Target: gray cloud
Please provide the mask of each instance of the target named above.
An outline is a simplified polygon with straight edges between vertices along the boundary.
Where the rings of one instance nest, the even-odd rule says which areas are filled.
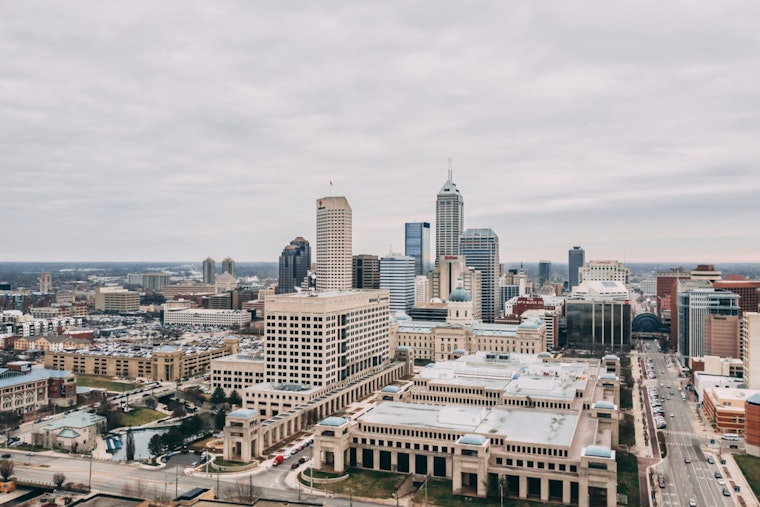
[[[332,191],[347,196],[354,210],[354,251],[378,254],[403,248],[403,221],[433,220],[435,195],[445,179],[447,158],[453,156],[456,180],[465,196],[465,225],[492,227],[501,237],[503,262],[544,258],[564,260],[570,244],[584,244],[590,258],[756,261],[760,240],[757,233],[758,151],[760,69],[756,21],[760,7],[750,2],[661,3],[657,2],[476,2],[306,3],[192,2],[66,3],[42,1],[0,4],[0,182],[4,237],[14,239],[0,250],[3,260],[193,260],[229,254],[240,260],[274,260],[283,246],[298,234],[314,240],[314,199]]]

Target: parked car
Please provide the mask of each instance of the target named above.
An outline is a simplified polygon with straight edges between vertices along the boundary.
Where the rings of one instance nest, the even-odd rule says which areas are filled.
[[[4,459],[9,459],[13,456],[9,453],[6,453],[1,456]]]

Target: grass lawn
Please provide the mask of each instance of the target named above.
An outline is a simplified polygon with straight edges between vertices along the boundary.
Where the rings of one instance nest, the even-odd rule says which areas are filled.
[[[359,497],[374,498],[390,498],[407,476],[406,475],[357,469],[349,469],[347,473],[350,479],[334,484],[314,484],[314,488],[322,490],[326,487],[328,491],[343,495],[348,495],[351,493],[355,496]],[[314,471],[314,478],[327,477],[334,477],[341,476],[341,474],[330,474],[317,471]],[[306,470],[300,477],[301,483],[308,487],[310,483],[308,476],[309,470]]]
[[[76,374],[77,385],[86,387],[104,389],[118,393],[131,391],[137,388],[138,384],[131,382],[116,382],[111,380],[110,377],[94,375]]]
[[[629,413],[625,413],[620,421],[619,432],[620,444],[628,446],[629,448],[635,446],[635,433],[634,416]]]
[[[627,452],[617,451],[616,453],[618,486],[617,493],[627,495],[628,499],[628,506],[640,505],[639,490],[638,461],[635,455]]]
[[[733,457],[739,466],[756,496],[760,497],[760,458],[744,454],[735,454]]]
[[[130,412],[123,414],[122,426],[140,426],[153,421],[166,417],[166,415],[162,413],[152,409],[141,407],[143,408],[138,408]]]

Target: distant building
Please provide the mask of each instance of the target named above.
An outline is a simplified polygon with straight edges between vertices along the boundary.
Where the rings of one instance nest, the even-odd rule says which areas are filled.
[[[324,197],[316,200],[316,269],[317,273],[316,287],[317,291],[342,291],[351,289],[352,281],[352,210],[346,198],[342,197]]]
[[[723,358],[740,358],[740,319],[738,315],[716,315],[708,314],[705,318],[705,354],[711,356],[717,356]]]
[[[543,260],[539,261],[538,268],[538,282],[539,288],[544,286],[546,282],[551,280],[551,261]]]
[[[415,259],[410,256],[405,256],[398,254],[392,254],[387,256],[380,258],[380,288],[389,291],[389,307],[391,312],[395,312],[400,311],[405,312],[414,305],[415,271]]]
[[[203,284],[208,285],[214,285],[216,278],[216,274],[215,261],[211,257],[207,257],[203,262],[202,268],[203,278]]]
[[[361,254],[352,256],[352,289],[380,289],[380,262],[378,256],[365,254]]]
[[[164,311],[164,324],[176,324],[199,325],[227,327],[241,327],[247,325],[251,320],[251,315],[248,311],[222,309],[218,310],[212,309],[189,309],[185,310]]]
[[[427,276],[431,268],[430,251],[430,224],[427,222],[410,222],[405,224],[405,255],[413,257],[415,261],[415,275],[420,276]]]
[[[659,317],[665,317],[664,312],[671,312],[672,301],[675,297],[675,292],[677,284],[679,280],[686,280],[690,279],[690,274],[680,267],[678,268],[672,268],[666,272],[659,272],[656,276],[656,292]],[[670,346],[675,349],[675,343]]]
[[[170,273],[152,272],[150,273],[144,273],[142,276],[142,285],[143,289],[158,292],[162,292],[165,286],[169,285],[170,279]]]
[[[311,249],[308,241],[299,236],[290,242],[283,250],[279,259],[279,271],[277,293],[282,294],[287,294],[295,292],[297,287],[301,287],[305,280],[311,265]]]
[[[98,287],[95,293],[95,308],[100,311],[108,312],[123,313],[137,312],[139,310],[140,298],[139,293],[127,290],[121,287]]]
[[[484,322],[491,324],[500,313],[499,302],[499,281],[500,272],[499,249],[499,238],[492,229],[466,229],[460,239],[460,255],[465,257],[467,266],[481,272],[481,317]]]
[[[616,260],[591,260],[579,269],[579,284],[585,281],[613,281],[620,282],[625,285],[627,290],[630,292],[630,268],[626,267]]]
[[[729,291],[719,291],[709,287],[710,281],[691,280],[679,282],[677,296],[677,323],[675,327],[678,339],[678,354],[687,366],[692,356],[706,356],[706,324],[708,315],[731,316],[738,316],[740,310],[738,304],[739,296]]]
[[[740,296],[739,303],[742,312],[756,312],[760,311],[760,281],[754,280],[718,280],[713,282],[713,288],[721,290],[727,290]]]
[[[230,257],[225,257],[222,262],[222,273],[227,273],[234,277],[236,276],[235,269],[235,260]]]
[[[430,301],[431,297],[430,283],[429,279],[427,275],[423,276],[415,276],[414,297],[414,304],[416,305],[426,303]]]
[[[47,293],[52,292],[52,278],[50,272],[44,272],[40,274],[39,281],[39,289],[41,293]]]
[[[568,251],[568,263],[569,267],[568,278],[568,285],[570,290],[579,284],[579,270],[585,263],[585,250],[579,246],[573,246],[573,248]]]
[[[473,299],[473,313],[476,320],[482,320],[482,289],[482,273],[474,268],[466,265],[464,255],[448,255],[440,258],[438,264],[429,276],[431,295],[432,300],[448,301],[449,294],[457,288],[458,279],[462,279],[464,288],[470,293]]]

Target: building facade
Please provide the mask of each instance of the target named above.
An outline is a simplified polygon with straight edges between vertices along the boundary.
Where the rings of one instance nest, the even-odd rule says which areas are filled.
[[[150,290],[156,292],[162,292],[164,287],[169,284],[170,280],[170,275],[167,273],[153,272],[148,273],[144,273],[142,276],[142,287],[146,290]]]
[[[321,291],[342,291],[351,289],[352,281],[352,209],[345,197],[324,197],[316,200],[316,290]]]
[[[579,284],[579,269],[585,265],[585,250],[579,246],[573,246],[573,248],[568,251],[568,289],[570,290]]]
[[[202,268],[203,284],[208,285],[214,285],[216,280],[216,272],[215,261],[212,257],[207,257],[202,264]]]
[[[389,358],[389,292],[382,290],[372,291],[317,292],[311,295],[305,293],[268,297],[265,303],[266,309],[265,349],[267,381],[271,383],[286,383],[324,386],[354,378],[363,372],[381,364]]]
[[[439,192],[436,201],[436,254],[435,265],[438,266],[440,258],[446,256],[456,256],[460,255],[459,243],[461,235],[464,231],[464,204],[463,197],[453,180],[453,171],[449,169],[448,178]]]
[[[619,282],[625,285],[627,290],[630,292],[630,268],[626,267],[616,260],[591,260],[579,269],[579,284],[585,281],[614,281]]]
[[[140,297],[139,293],[127,290],[121,287],[100,287],[96,289],[95,298],[95,306],[96,310],[107,312],[124,313],[136,312],[139,311]]]
[[[405,255],[413,257],[415,264],[415,276],[426,276],[429,272],[431,267],[430,256],[430,224],[427,222],[413,222],[405,224]]]
[[[539,288],[543,287],[546,282],[551,280],[551,261],[543,260],[539,261],[538,268],[538,284]]]
[[[65,407],[76,404],[76,378],[71,371],[58,371],[45,368],[33,368],[30,362],[21,361],[8,363],[6,367],[0,368],[0,404],[3,412],[13,412],[19,415],[34,413],[46,407],[51,403],[61,407]]]
[[[460,239],[460,255],[465,257],[467,266],[481,272],[481,317],[484,322],[491,324],[500,313],[499,302],[499,281],[500,271],[499,248],[499,238],[492,229],[466,229]]]
[[[398,254],[392,254],[388,256],[380,258],[379,262],[380,266],[380,289],[387,290],[390,296],[390,311],[393,313],[400,311],[405,312],[414,305],[415,285],[415,259],[410,256],[405,256]]]
[[[226,273],[234,277],[236,276],[235,261],[230,257],[225,257],[222,262],[222,273]]]
[[[706,356],[706,328],[708,315],[729,316],[738,316],[740,311],[738,303],[739,296],[729,291],[718,291],[712,288],[696,288],[690,289],[681,281],[677,295],[677,318],[678,354],[687,366],[692,356]]]

